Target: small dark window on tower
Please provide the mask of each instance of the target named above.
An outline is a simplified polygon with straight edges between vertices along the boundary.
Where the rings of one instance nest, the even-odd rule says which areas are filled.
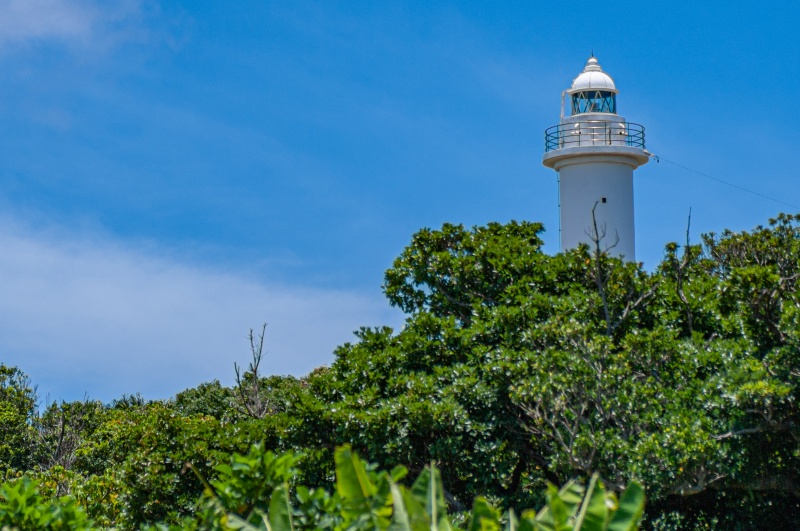
[[[606,197],[602,197],[601,200],[602,203],[607,203],[607,201]]]

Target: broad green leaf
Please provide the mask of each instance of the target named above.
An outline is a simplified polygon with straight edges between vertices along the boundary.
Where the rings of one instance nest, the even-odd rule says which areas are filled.
[[[614,513],[607,528],[608,531],[632,531],[638,529],[638,524],[643,514],[645,503],[645,492],[641,485],[635,482],[631,482],[627,487],[620,497],[617,511]]]
[[[224,519],[224,525],[223,529],[229,529],[233,531],[272,531],[266,518],[262,517],[262,526],[256,527],[234,514],[229,514]]]
[[[272,531],[294,531],[294,527],[292,519],[292,507],[289,498],[288,486],[284,485],[274,489],[269,505],[269,523]]]
[[[391,470],[389,475],[394,482],[398,482],[405,477],[408,473],[408,469],[404,466],[398,465]]]
[[[469,524],[467,531],[493,531],[501,529],[500,516],[500,512],[491,506],[486,499],[479,497],[475,499]]]
[[[412,495],[423,505],[432,522],[431,529],[445,531],[452,529],[448,520],[446,510],[446,504],[441,483],[440,474],[437,468],[432,463],[431,466],[423,471],[413,485],[411,491]]]
[[[583,499],[584,487],[574,481],[570,481],[557,491],[554,485],[548,485],[548,498],[554,491],[563,505],[567,514],[570,515],[574,514]],[[551,530],[556,528],[551,509],[547,504],[535,517],[535,522],[538,527],[542,529]]]
[[[574,525],[574,531],[603,531],[606,521],[608,509],[606,505],[605,492],[601,482],[599,480],[599,476],[595,473],[592,477],[582,504]]]
[[[337,490],[343,499],[358,503],[366,501],[369,497],[374,495],[377,490],[374,484],[368,478],[364,464],[352,451],[349,445],[337,448],[334,456],[336,468],[336,482]]]
[[[393,506],[392,522],[388,528],[388,531],[412,531],[413,529],[409,515],[400,489],[393,481],[390,486],[392,496]]]
[[[432,522],[430,516],[426,511],[424,505],[420,504],[414,496],[406,489],[402,487],[403,499],[411,521],[415,530],[424,531],[429,531],[432,527]]]
[[[509,509],[508,515],[505,527],[505,531],[517,531],[519,524],[513,509]]]
[[[536,512],[530,509],[524,511],[521,515],[518,524],[518,531],[537,531],[545,529],[536,519]]]
[[[544,528],[556,531],[569,530],[568,520],[571,514],[568,512],[568,508],[560,497],[557,489],[553,484],[548,484],[548,506],[551,525]],[[541,524],[545,524],[544,519]]]
[[[586,489],[580,484],[574,481],[570,481],[562,487],[558,492],[559,497],[566,507],[569,514],[574,514],[583,499]]]

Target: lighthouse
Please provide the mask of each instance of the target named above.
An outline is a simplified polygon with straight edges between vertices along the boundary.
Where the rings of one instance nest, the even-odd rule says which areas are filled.
[[[574,80],[570,88],[562,92],[561,115],[560,123],[545,130],[545,151],[542,164],[558,172],[561,250],[566,251],[584,243],[593,248],[598,240],[601,250],[629,261],[635,261],[635,241],[633,187],[633,170],[649,161],[645,148],[644,127],[627,121],[617,113],[617,88],[612,78],[603,71],[594,55],[587,61],[583,70]],[[565,104],[569,104],[569,114],[565,112]]]

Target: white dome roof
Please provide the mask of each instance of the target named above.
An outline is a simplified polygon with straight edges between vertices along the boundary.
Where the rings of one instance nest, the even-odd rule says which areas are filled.
[[[612,78],[602,70],[596,58],[593,56],[587,60],[584,71],[575,78],[569,91],[571,93],[589,89],[602,90],[610,91],[616,93],[618,92]]]

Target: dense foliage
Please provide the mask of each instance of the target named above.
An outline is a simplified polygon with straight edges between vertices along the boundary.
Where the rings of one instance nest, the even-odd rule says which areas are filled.
[[[278,456],[255,444],[247,455],[232,454],[229,462],[216,467],[218,478],[209,482],[198,474],[205,487],[191,514],[171,524],[142,525],[143,530],[271,531],[276,530],[320,530],[459,531],[448,514],[438,469],[433,465],[423,471],[410,488],[398,483],[408,473],[404,467],[397,467],[389,473],[376,471],[374,467],[366,464],[345,445],[335,451],[336,481],[333,495],[322,488],[311,490],[296,483],[298,457],[291,452]],[[629,531],[636,529],[644,508],[644,490],[634,482],[619,497],[607,491],[597,476],[593,476],[587,489],[572,481],[560,489],[548,484],[547,505],[540,511],[527,510],[518,518],[512,510],[504,514],[482,498],[477,498],[470,513],[460,515],[468,524],[467,530],[506,531]],[[30,478],[23,479],[0,485],[0,524],[2,529],[90,531],[100,529],[70,495],[45,501]]]
[[[333,492],[335,473],[334,447],[346,443],[385,470],[404,464],[415,477],[431,462],[438,463],[448,507],[458,514],[484,498],[505,510],[543,505],[548,483],[565,486],[574,477],[586,483],[597,472],[611,491],[637,480],[649,487],[645,527],[655,529],[800,529],[800,455],[797,402],[800,379],[800,217],[783,215],[750,232],[708,234],[696,245],[667,244],[664,259],[653,271],[609,257],[599,245],[552,256],[542,253],[541,226],[533,223],[492,224],[471,229],[452,225],[417,233],[386,275],[385,292],[390,302],[407,313],[403,329],[361,329],[354,342],[337,348],[335,362],[302,378],[264,376],[258,372],[264,335],[251,335],[252,362],[230,389],[214,381],[183,392],[168,402],[148,402],[139,397],[124,397],[110,405],[82,402],[50,405],[38,414],[32,387],[16,368],[0,369],[0,432],[0,467],[9,478],[25,473],[39,482],[39,496],[46,500],[67,494],[98,525],[127,529],[160,521],[176,524],[196,511],[195,499],[205,490],[200,476],[215,481],[234,452],[246,456],[255,442],[276,452],[302,452],[293,481]],[[332,504],[324,497],[299,503]]]

